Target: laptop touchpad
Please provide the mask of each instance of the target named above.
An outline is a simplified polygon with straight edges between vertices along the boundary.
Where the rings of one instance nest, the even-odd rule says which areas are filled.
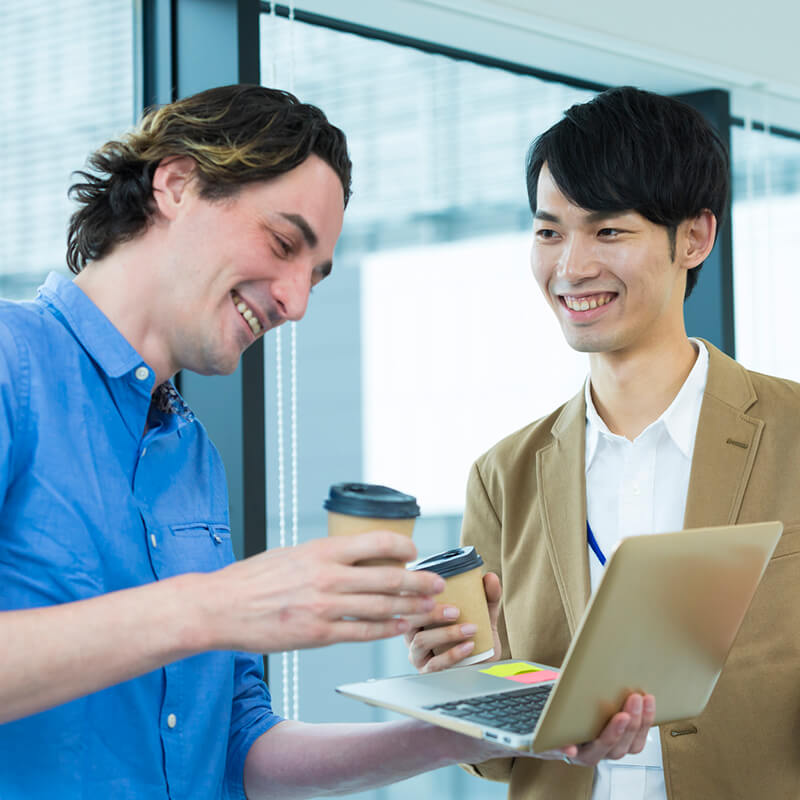
[[[426,690],[430,690],[434,699],[447,700],[451,692],[453,700],[475,695],[480,695],[509,689],[509,682],[505,679],[486,674],[478,670],[470,668],[454,668],[439,672],[407,677],[408,687],[413,689],[416,695]]]

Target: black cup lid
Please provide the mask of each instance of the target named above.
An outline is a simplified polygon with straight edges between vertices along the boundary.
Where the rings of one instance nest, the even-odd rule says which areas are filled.
[[[329,495],[323,504],[326,510],[338,513],[357,516],[396,519],[414,518],[420,515],[420,510],[415,497],[381,485],[358,483],[341,483],[330,486]]]
[[[434,572],[445,578],[454,576],[471,570],[483,564],[483,560],[472,545],[444,551],[415,562],[407,567],[411,570],[420,570]]]

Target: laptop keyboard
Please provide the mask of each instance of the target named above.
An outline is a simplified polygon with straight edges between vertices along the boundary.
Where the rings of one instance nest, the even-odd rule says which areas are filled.
[[[485,695],[454,702],[425,706],[425,710],[433,710],[469,721],[519,734],[531,733],[536,725],[542,710],[552,689],[552,685],[525,688],[521,690]]]

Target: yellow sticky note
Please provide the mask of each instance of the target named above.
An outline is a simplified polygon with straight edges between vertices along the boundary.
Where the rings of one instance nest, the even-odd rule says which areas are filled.
[[[479,671],[498,677],[507,677],[520,674],[539,671],[540,668],[525,662],[514,662],[510,663],[496,665]]]

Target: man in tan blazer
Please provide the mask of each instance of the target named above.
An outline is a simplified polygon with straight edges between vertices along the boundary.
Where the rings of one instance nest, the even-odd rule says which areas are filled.
[[[469,478],[462,539],[477,548],[493,573],[485,577],[501,655],[560,664],[602,569],[602,557],[623,535],[779,518],[786,527],[708,706],[699,717],[652,729],[641,755],[597,762],[581,749],[571,763],[530,759],[499,759],[470,767],[479,776],[510,782],[510,799],[663,800],[723,800],[800,797],[800,603],[796,602],[800,578],[800,384],[750,372],[706,342],[686,337],[682,306],[713,243],[728,196],[728,158],[721,141],[697,113],[677,101],[629,88],[608,91],[572,110],[533,144],[528,159],[528,192],[534,216],[533,274],[558,318],[568,343],[590,357],[590,380],[574,398],[548,416],[507,437],[476,461]],[[420,670],[442,669],[464,657],[473,647],[457,623],[436,630],[410,632],[411,659]],[[432,646],[449,641],[455,646],[435,657]],[[444,622],[453,615],[438,607],[432,617]]]

